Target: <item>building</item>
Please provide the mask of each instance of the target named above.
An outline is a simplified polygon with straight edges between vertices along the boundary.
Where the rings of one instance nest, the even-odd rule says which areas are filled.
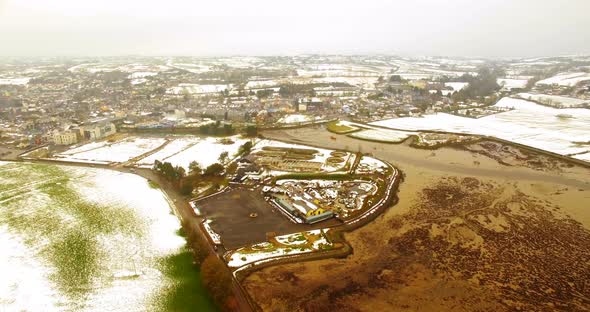
[[[90,140],[95,140],[103,138],[111,135],[116,133],[116,128],[114,124],[110,122],[101,122],[103,123],[98,123],[86,126],[85,126],[80,129],[82,133],[84,138]]]
[[[334,216],[333,212],[313,205],[308,205],[311,203],[307,203],[300,200],[294,200],[288,196],[284,195],[273,194],[272,197],[274,200],[273,202],[277,204],[281,209],[296,218],[302,218],[306,223],[311,224],[326,220]]]
[[[76,132],[74,131],[66,131],[68,132],[57,133],[52,136],[52,140],[55,145],[69,145],[74,144],[78,142],[78,137]]]

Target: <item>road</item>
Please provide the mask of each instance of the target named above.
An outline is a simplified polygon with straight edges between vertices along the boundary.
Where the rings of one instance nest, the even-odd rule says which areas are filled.
[[[192,208],[188,203],[189,199],[176,191],[171,185],[171,184],[149,169],[136,169],[135,173],[158,184],[162,190],[172,201],[174,203],[176,214],[179,218],[182,221],[190,227],[199,229],[198,233],[202,234],[202,238],[209,242],[207,234],[203,232],[200,225],[204,218],[197,216]],[[232,276],[232,291],[238,304],[239,311],[255,311],[248,299],[247,294],[240,284],[235,278],[229,268],[225,267],[228,271],[227,273]],[[222,247],[217,250],[214,249],[212,244],[206,244],[209,248],[209,253],[217,255],[223,262],[222,256],[224,251]]]

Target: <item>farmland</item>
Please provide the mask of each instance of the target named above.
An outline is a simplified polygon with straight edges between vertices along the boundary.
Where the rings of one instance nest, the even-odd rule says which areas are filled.
[[[137,176],[106,170],[19,163],[0,163],[0,193],[2,205],[0,212],[0,235],[3,239],[1,261],[4,284],[0,291],[0,307],[7,310],[82,311],[95,311],[108,309],[145,310],[161,310],[188,304],[208,309],[213,307],[200,285],[198,271],[192,268],[190,254],[184,246],[184,239],[176,234],[180,225],[164,195],[158,190],[149,187],[147,181]],[[179,302],[176,294],[189,287],[195,292],[191,300]],[[28,300],[33,295],[37,300]]]
[[[556,153],[563,155],[577,154],[587,151],[589,147],[573,142],[577,141],[584,142],[590,140],[590,111],[586,109],[557,109],[543,106],[523,100],[508,98],[504,98],[494,106],[514,108],[510,111],[496,114],[475,120],[468,118],[441,113],[430,115],[426,115],[422,118],[400,118],[376,122],[373,124],[377,125],[410,131],[424,130],[485,135],[492,136]],[[568,119],[558,118],[558,114],[569,114],[574,118]]]
[[[144,168],[151,168],[155,160],[170,162],[175,166],[180,166],[188,170],[190,162],[195,161],[205,167],[217,162],[221,153],[227,152],[230,159],[236,154],[240,145],[249,140],[236,136],[224,139],[211,137],[183,136],[155,137],[145,137],[129,136],[114,142],[105,141],[90,143],[67,150],[57,154],[50,159],[71,162],[118,165],[123,163]]]

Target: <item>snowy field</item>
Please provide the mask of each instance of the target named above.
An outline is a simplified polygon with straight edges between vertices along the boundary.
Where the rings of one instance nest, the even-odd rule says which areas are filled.
[[[384,162],[375,158],[367,156],[363,156],[360,161],[355,171],[356,174],[373,174],[377,172],[383,173],[388,167]]]
[[[577,155],[571,156],[574,158],[585,161],[590,162],[590,150],[589,152]]]
[[[130,79],[144,78],[147,77],[154,76],[158,74],[157,72],[135,72],[131,74],[127,77]]]
[[[154,164],[155,160],[165,161],[170,157],[177,154],[182,151],[199,142],[202,139],[195,137],[191,137],[189,138],[177,138],[173,140],[169,143],[163,148],[155,153],[136,162],[136,164],[142,167],[150,167]]]
[[[166,142],[164,138],[126,138],[125,140],[110,144],[104,142],[100,143],[90,143],[91,147],[101,146],[98,144],[104,144],[100,147],[91,149],[86,148],[85,146],[56,155],[55,159],[68,161],[91,162],[96,161],[110,163],[125,162],[131,159],[142,155],[157,148]],[[81,150],[81,152],[73,152],[77,150]]]
[[[260,81],[249,81],[244,88],[247,89],[257,89],[273,87],[278,86],[279,84],[277,81],[273,80],[264,80]]]
[[[227,256],[228,264],[229,268],[238,268],[248,264],[267,259],[284,256],[308,253],[320,250],[321,246],[332,246],[332,243],[327,240],[323,234],[329,230],[314,230],[306,232],[289,234],[275,237],[276,243],[266,242],[243,248],[237,249]]]
[[[161,302],[165,301],[167,295],[163,290],[177,286],[184,277],[172,280],[165,272],[176,269],[162,261],[179,254],[186,241],[175,233],[180,226],[178,219],[170,213],[170,202],[161,191],[150,187],[145,179],[135,175],[106,170],[19,163],[8,163],[0,167],[2,197],[10,199],[2,203],[0,214],[0,273],[2,280],[0,284],[0,311],[129,311],[162,310]]]
[[[528,80],[524,79],[517,79],[499,78],[498,80],[497,78],[497,83],[501,86],[506,89],[512,89],[519,88],[521,89],[526,87]]]
[[[318,162],[323,164],[321,170],[325,172],[334,172],[340,170],[349,162],[353,162],[355,158],[355,154],[347,153],[347,155],[343,157],[344,161],[338,164],[331,164],[326,162],[328,158],[330,158],[332,152],[336,152],[333,150],[325,149],[314,147],[302,145],[286,143],[278,141],[268,140],[264,139],[256,143],[252,151],[252,153],[263,151],[263,147],[267,146],[276,147],[290,148],[303,149],[312,149],[318,151],[318,153],[313,154],[314,158],[309,162]],[[283,174],[289,172],[277,171],[273,171],[272,174]]]
[[[74,146],[68,150],[64,151],[59,155],[71,155],[84,152],[103,147],[109,143],[105,141],[100,141],[102,142],[92,142],[90,143],[77,146]]]
[[[210,66],[200,64],[184,63],[174,63],[170,60],[167,64],[167,66],[187,71],[193,73],[202,73],[206,72],[211,71],[211,70]]]
[[[221,138],[208,137],[204,138],[193,136],[180,136],[171,138],[145,137],[130,137],[114,143],[102,142],[94,142],[76,147],[56,155],[53,159],[63,161],[102,164],[108,164],[126,162],[133,159],[137,167],[150,168],[156,160],[169,162],[175,166],[181,166],[188,170],[190,162],[197,161],[201,166],[206,167],[218,161],[219,155],[223,152],[228,152],[229,160],[233,159],[239,147],[250,139],[242,139],[238,136],[228,137],[235,143],[225,144],[220,143]],[[138,157],[152,151],[153,154],[145,156],[141,160]],[[168,141],[168,143],[159,150],[157,149]]]
[[[537,101],[544,104],[552,106],[556,106],[568,108],[572,108],[579,107],[585,104],[589,104],[590,100],[585,100],[568,97],[559,96],[553,95],[537,94],[525,93],[520,93],[516,96],[523,98],[521,99]]]
[[[166,93],[175,94],[182,94],[185,92],[192,94],[197,94],[218,93],[224,91],[232,87],[229,85],[213,85],[211,84],[205,85],[186,83],[182,83],[175,87],[169,88]]]
[[[280,119],[279,118],[278,123],[289,124],[306,122],[316,120],[321,120],[321,117],[319,116],[316,117],[307,115],[297,114],[293,114],[289,115],[286,115]]]
[[[446,84],[445,82],[445,87],[449,87],[453,89],[454,92],[459,91],[463,89],[469,85],[469,83],[465,82],[447,82]]]
[[[416,117],[401,118],[379,121],[372,124],[393,128],[412,131],[423,130],[429,130],[471,134],[488,135],[560,154],[565,155],[579,153],[590,150],[590,146],[574,143],[590,141],[590,109],[558,109],[547,107],[523,100],[508,98],[503,98],[494,106],[501,107],[512,107],[516,109],[509,111],[475,119],[461,117],[443,113],[428,115],[420,118]],[[559,114],[567,114],[573,116],[572,118],[558,118]]]
[[[0,78],[0,85],[27,85],[29,81],[32,78]]]
[[[328,77],[365,77],[372,76],[376,77],[384,75],[392,68],[384,66],[364,65],[342,64],[315,64],[313,65],[306,65],[305,68],[297,69],[298,76],[305,77],[319,76]]]
[[[229,159],[233,159],[239,148],[242,145],[250,139],[242,139],[237,136],[229,138],[235,143],[231,144],[226,144],[218,143],[219,139],[211,137],[201,139],[199,142],[184,150],[170,157],[165,159],[165,161],[170,163],[175,166],[181,166],[188,171],[189,165],[192,161],[198,162],[203,168],[208,166],[217,162],[219,157],[222,152],[228,152]]]
[[[539,81],[535,84],[540,85],[552,85],[554,84],[562,86],[574,86],[581,81],[585,81],[590,80],[590,73],[580,72],[574,73],[561,73],[552,77]]]
[[[136,63],[123,65],[112,63],[84,63],[68,68],[68,71],[73,72],[87,72],[91,73],[110,72],[119,71],[128,73],[133,74],[135,73],[158,72],[166,71],[170,69],[169,67],[162,65],[158,65],[142,64]],[[132,78],[138,78],[137,76]]]
[[[348,136],[355,138],[362,139],[378,141],[382,142],[395,143],[399,143],[403,141],[415,133],[411,132],[399,131],[394,130],[380,129],[374,128],[376,129],[369,129],[349,134]]]

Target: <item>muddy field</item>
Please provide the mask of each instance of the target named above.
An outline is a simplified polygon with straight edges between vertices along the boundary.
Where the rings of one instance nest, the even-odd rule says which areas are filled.
[[[254,273],[244,280],[243,284],[261,309],[267,311],[449,311],[560,310],[564,311],[589,310],[590,297],[590,170],[574,165],[558,165],[541,169],[525,164],[539,155],[526,155],[526,159],[503,164],[489,154],[453,148],[443,148],[433,151],[415,150],[408,146],[362,142],[341,136],[334,140],[320,130],[299,129],[264,133],[270,137],[316,145],[324,144],[334,148],[363,149],[399,167],[405,174],[405,180],[400,186],[398,203],[369,225],[345,235],[355,252],[346,259],[330,259],[271,267]]]

